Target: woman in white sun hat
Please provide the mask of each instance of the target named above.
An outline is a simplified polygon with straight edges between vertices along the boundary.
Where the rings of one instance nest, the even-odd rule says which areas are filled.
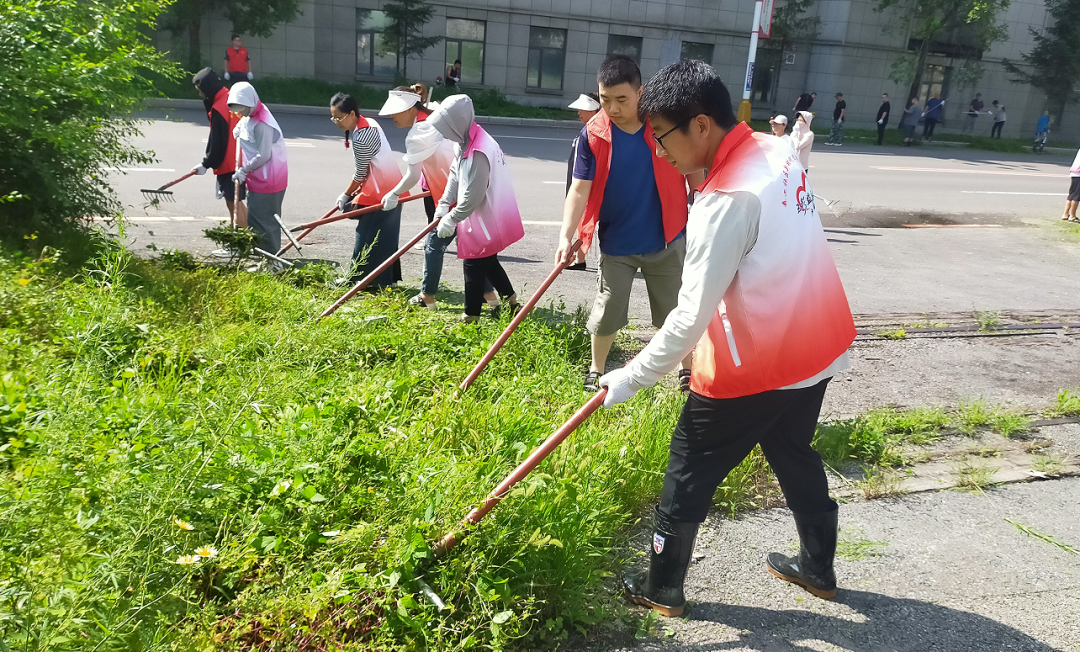
[[[434,218],[436,203],[445,191],[450,168],[455,158],[454,145],[426,121],[435,107],[426,106],[427,89],[419,82],[410,86],[400,86],[390,91],[388,98],[379,112],[379,116],[390,116],[396,127],[409,129],[406,139],[406,153],[403,158],[408,167],[403,179],[381,199],[385,212],[397,208],[400,196],[405,194],[419,182],[422,189],[430,191],[431,195],[423,200],[429,224]],[[424,243],[425,259],[421,292],[410,300],[410,304],[430,309],[436,309],[435,297],[440,282],[445,250],[454,237],[441,240],[433,230]],[[488,282],[484,298],[491,305],[498,305],[498,297]]]
[[[594,93],[584,93],[579,96],[568,108],[577,110],[578,116],[582,124],[587,124],[601,109],[598,95]],[[566,192],[568,193],[572,180],[574,165],[577,155],[577,146],[579,139],[575,138],[571,145],[571,153],[568,162]],[[583,247],[576,254],[575,262],[565,269],[582,271],[586,270],[586,260],[587,248]]]

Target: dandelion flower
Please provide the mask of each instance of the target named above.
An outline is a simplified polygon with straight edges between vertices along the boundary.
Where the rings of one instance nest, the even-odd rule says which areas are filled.
[[[211,546],[202,546],[193,551],[199,556],[205,558],[209,558],[217,556],[218,550]]]
[[[30,280],[31,279],[25,278],[21,278],[23,279],[19,279],[19,285],[24,286],[29,284]]]
[[[181,530],[185,530],[189,531],[194,530],[194,527],[189,523],[181,519],[174,515],[172,518],[172,523]]]
[[[194,555],[183,555],[178,558],[175,563],[182,565],[193,565],[198,563],[201,561],[201,557]]]

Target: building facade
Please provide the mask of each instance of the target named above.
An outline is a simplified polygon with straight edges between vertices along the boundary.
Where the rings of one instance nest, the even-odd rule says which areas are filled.
[[[408,80],[433,84],[456,58],[462,60],[461,83],[470,87],[499,89],[515,101],[534,105],[565,106],[582,92],[595,90],[595,71],[608,53],[624,53],[638,60],[645,78],[680,58],[697,58],[712,64],[727,82],[736,104],[741,96],[754,8],[753,0],[467,0],[450,5],[431,1],[436,16],[425,26],[425,35],[445,37],[444,42],[408,62]],[[874,0],[818,0],[806,15],[820,19],[816,37],[796,43],[779,56],[774,43],[761,39],[752,100],[754,118],[790,111],[800,93],[813,90],[819,93],[813,109],[822,121],[831,118],[835,92],[845,93],[848,127],[873,127],[882,92],[890,94],[895,127],[909,91],[889,80],[890,67],[916,45],[894,15],[875,11]],[[302,5],[302,15],[267,38],[245,37],[256,75],[313,77],[330,81],[358,81],[387,86],[394,82],[395,60],[380,53],[381,33],[387,23],[381,0],[309,0]],[[981,54],[982,77],[978,83],[962,86],[957,77],[962,60],[952,58],[947,48],[931,48],[920,93],[922,103],[938,91],[946,101],[944,129],[958,128],[976,91],[989,107],[994,99],[1007,108],[1006,138],[1033,134],[1036,121],[1045,106],[1045,97],[1034,88],[1009,81],[1002,60],[1018,61],[1033,45],[1029,28],[1043,29],[1047,16],[1042,0],[1014,0],[1001,18],[1010,36]],[[209,16],[203,23],[203,58],[219,66],[231,34],[226,20]],[[1053,139],[1080,137],[1071,107],[1064,118],[1065,130],[1054,130]],[[976,135],[988,135],[993,119],[984,113],[973,128]]]

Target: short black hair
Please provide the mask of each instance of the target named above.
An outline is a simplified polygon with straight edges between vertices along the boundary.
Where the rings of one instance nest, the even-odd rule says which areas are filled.
[[[885,97],[888,97],[889,96],[888,93],[883,93],[881,94]]]
[[[587,96],[598,103],[599,104],[600,103],[600,99],[598,93],[592,92],[586,93],[586,97]]]
[[[839,92],[837,92],[834,97],[843,97],[843,93]]]
[[[731,129],[738,123],[732,106],[730,94],[717,72],[710,65],[698,60],[685,60],[670,65],[661,70],[646,84],[639,105],[641,112],[660,116],[670,123],[681,126],[685,134],[690,120],[697,115],[708,115],[723,129]]]
[[[330,106],[337,109],[344,114],[354,113],[359,115],[359,109],[356,99],[347,94],[339,92],[334,95],[330,101]]]
[[[233,33],[230,38],[230,40],[236,40],[234,39],[240,38],[240,35],[236,33]]]
[[[641,86],[642,78],[639,67],[635,61],[626,55],[613,54],[608,56],[599,67],[597,74],[597,81],[600,86],[611,87],[626,83],[636,88]]]
[[[460,59],[458,59],[454,61],[454,64],[460,64],[462,63]]]

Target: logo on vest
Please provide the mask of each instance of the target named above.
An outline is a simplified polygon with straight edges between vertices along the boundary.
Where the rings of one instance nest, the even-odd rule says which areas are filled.
[[[801,184],[796,190],[795,196],[796,202],[796,209],[800,214],[804,214],[815,209],[814,196],[812,189],[809,186],[805,171],[801,173]]]
[[[653,547],[656,554],[662,554],[666,541],[664,537],[654,532]]]

